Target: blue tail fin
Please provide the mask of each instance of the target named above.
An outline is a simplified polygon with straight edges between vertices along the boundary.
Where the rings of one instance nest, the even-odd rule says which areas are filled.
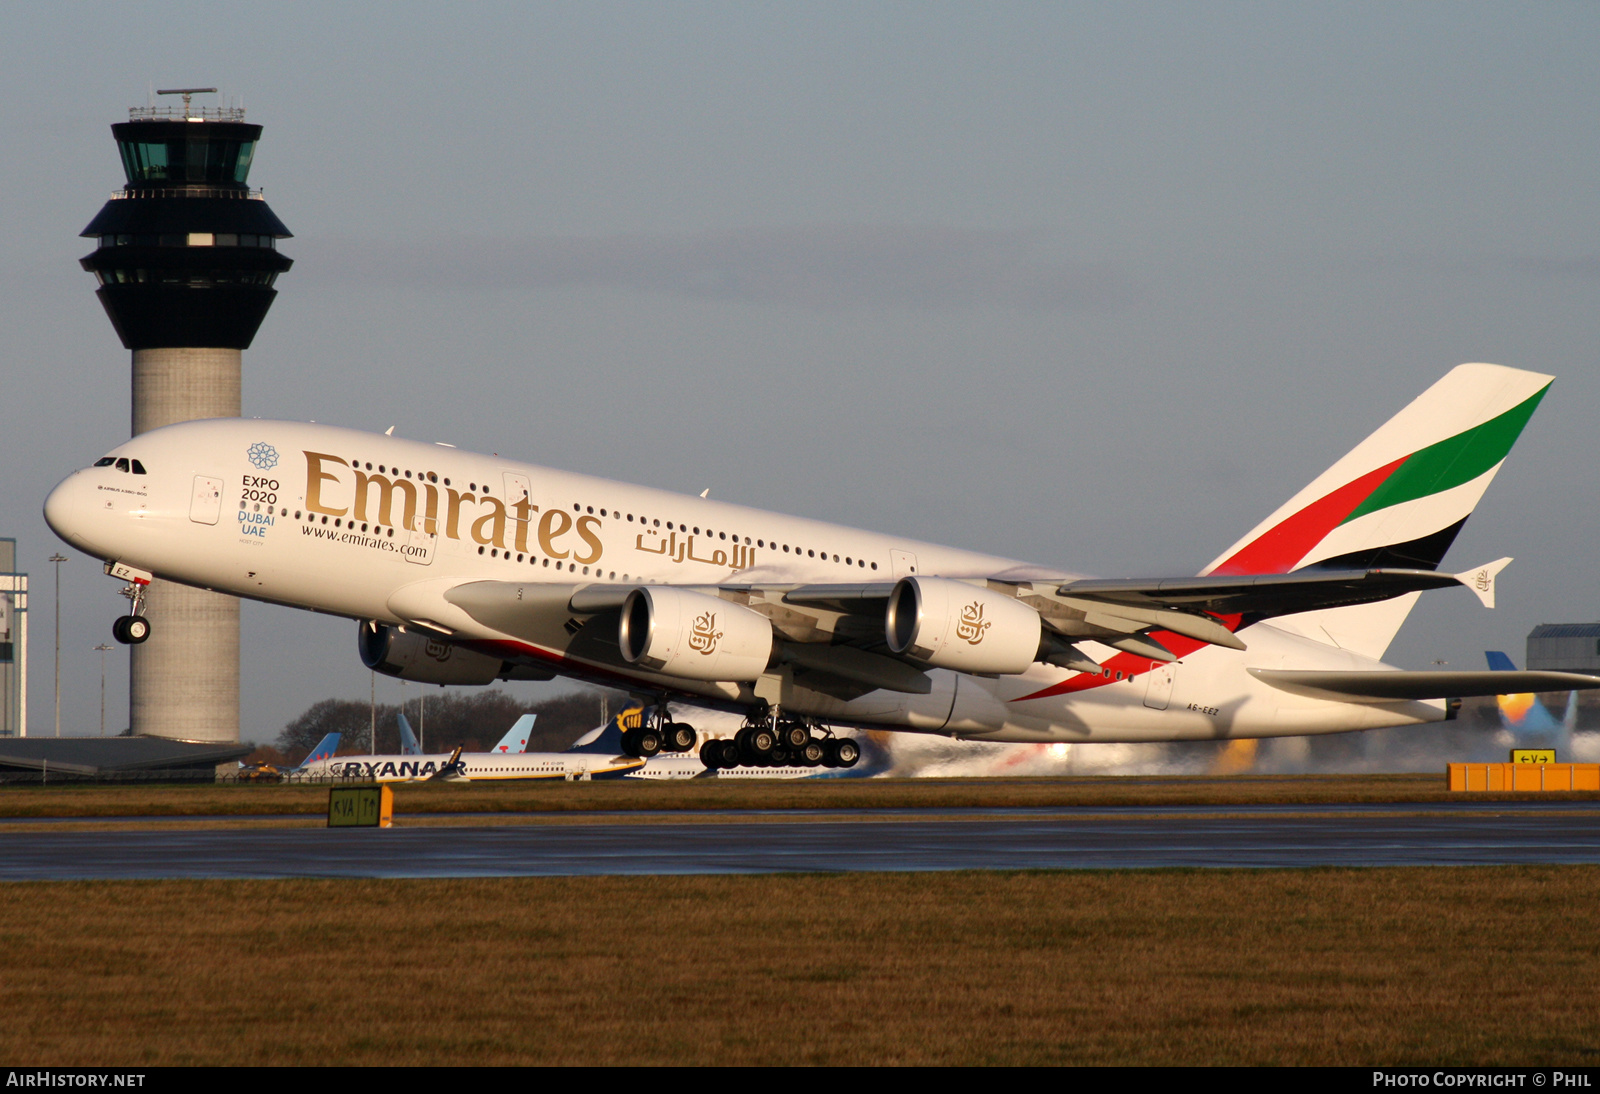
[[[1485,655],[1487,660],[1488,666],[1491,671],[1516,671],[1516,667],[1513,661],[1506,653],[1498,651],[1486,651]]]
[[[337,732],[333,732],[326,735],[301,763],[302,768],[316,762],[333,758],[340,742],[341,734]]]
[[[420,755],[422,751],[419,743],[410,725],[403,712],[397,714],[398,724],[401,743],[401,754],[406,755]]]
[[[497,743],[491,751],[498,754],[512,753],[516,754],[525,753],[537,715],[529,713],[520,716],[503,738]]]

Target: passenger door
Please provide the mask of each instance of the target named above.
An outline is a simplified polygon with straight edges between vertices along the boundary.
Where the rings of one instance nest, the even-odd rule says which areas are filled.
[[[223,480],[215,477],[198,475],[194,477],[190,514],[191,521],[208,525],[214,525],[219,521],[222,495]]]

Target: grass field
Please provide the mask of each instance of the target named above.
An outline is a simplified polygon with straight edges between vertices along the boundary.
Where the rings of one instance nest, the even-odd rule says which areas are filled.
[[[992,807],[1032,806],[1226,804],[1546,800],[1600,800],[1600,793],[1451,795],[1440,775],[1174,777],[993,779],[735,780],[557,782],[404,785],[395,788],[396,815],[454,812],[561,812],[594,810]],[[59,787],[13,786],[0,788],[0,817],[315,815],[326,812],[327,787],[283,785],[68,785]]]
[[[13,883],[0,888],[0,1054],[12,1065],[610,1063],[1589,1064],[1600,1062],[1600,868],[1534,868],[895,874],[395,881]]]

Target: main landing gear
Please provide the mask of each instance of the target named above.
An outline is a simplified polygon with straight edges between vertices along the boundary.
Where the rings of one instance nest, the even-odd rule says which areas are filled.
[[[830,730],[811,719],[761,709],[752,713],[732,740],[722,739],[709,740],[700,748],[700,759],[710,771],[742,766],[763,767],[810,767],[851,768],[860,758],[860,747],[853,739],[833,737]]]
[[[150,580],[133,577],[120,593],[130,601],[130,614],[119,617],[113,625],[112,632],[114,639],[121,644],[130,645],[140,644],[147,640],[151,632],[151,622],[143,615],[145,592]]]
[[[623,751],[628,755],[647,759],[661,752],[689,752],[696,746],[698,736],[693,726],[688,723],[671,721],[662,705],[652,710],[639,726],[624,731],[622,737]]]

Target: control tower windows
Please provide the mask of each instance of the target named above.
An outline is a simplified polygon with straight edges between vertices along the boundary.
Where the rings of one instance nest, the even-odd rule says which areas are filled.
[[[274,236],[266,235],[231,233],[188,233],[184,234],[107,234],[99,237],[99,245],[101,249],[123,246],[170,246],[243,247],[277,249]]]
[[[253,156],[253,140],[240,141],[209,135],[209,140],[197,133],[168,138],[123,140],[118,142],[126,177],[131,185],[151,183],[218,183],[241,184],[246,182]]]

